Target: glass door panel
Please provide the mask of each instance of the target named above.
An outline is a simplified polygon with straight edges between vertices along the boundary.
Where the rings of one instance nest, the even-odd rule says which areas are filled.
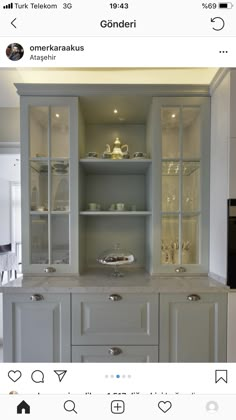
[[[170,215],[162,216],[161,227],[162,240],[161,251],[161,260],[162,264],[179,264],[179,216]]]
[[[180,154],[179,142],[180,138],[180,112],[179,108],[172,107],[168,108],[162,108],[161,113],[162,135],[162,158],[179,158]]]
[[[31,264],[48,264],[48,215],[31,215]]]
[[[183,162],[182,167],[182,208],[183,212],[195,212],[200,210],[200,162]]]
[[[48,211],[48,162],[46,161],[35,162],[31,161],[30,168],[30,183],[31,187],[30,204],[31,211]]]
[[[182,107],[182,123],[183,129],[182,127],[183,137],[183,158],[191,158],[191,159],[200,157],[200,137],[201,133],[200,126],[200,107]]]
[[[166,161],[162,163],[162,212],[174,212],[179,211],[179,174],[180,162]]]
[[[69,163],[66,161],[52,161],[51,164],[51,207],[52,211],[69,211]]]
[[[199,231],[201,212],[201,143],[200,106],[180,106],[178,107],[163,107],[161,111],[162,137],[162,181],[161,185],[162,189],[161,218],[161,265],[183,265],[200,264],[199,257],[200,253],[199,246]]]
[[[69,264],[70,260],[69,255],[69,215],[55,215],[55,214],[51,216],[51,244],[52,264]]]
[[[69,185],[69,106],[52,106],[29,106],[30,135],[30,194],[31,260],[31,264],[70,264],[69,230],[70,220]]]
[[[41,107],[31,106],[29,108],[29,124],[30,146],[30,158],[43,158],[48,157],[48,123],[49,107],[45,106]]]
[[[54,158],[60,157],[65,158],[69,158],[69,111],[68,107],[51,107],[51,119],[50,117],[51,125],[51,157]]]
[[[199,257],[199,216],[183,216],[182,221],[182,264],[200,264]]]

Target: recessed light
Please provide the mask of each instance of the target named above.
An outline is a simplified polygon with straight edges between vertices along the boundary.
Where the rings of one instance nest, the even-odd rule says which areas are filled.
[[[55,114],[56,118],[59,118],[60,116],[61,115],[57,113]]]
[[[116,114],[119,112],[117,111],[119,110],[115,109],[112,111]]]
[[[176,117],[176,114],[172,114],[171,117],[174,118]]]

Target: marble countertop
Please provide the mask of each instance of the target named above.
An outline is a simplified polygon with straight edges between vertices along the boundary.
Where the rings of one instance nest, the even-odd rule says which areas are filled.
[[[211,277],[199,275],[189,276],[151,276],[144,272],[127,272],[123,278],[114,278],[106,271],[97,272],[97,271],[78,276],[52,276],[48,277],[36,276],[29,276],[16,279],[0,287],[0,293],[33,293],[37,292],[60,293],[127,293],[175,293],[214,292],[218,293],[220,292],[227,293],[230,289],[225,285],[218,282]]]

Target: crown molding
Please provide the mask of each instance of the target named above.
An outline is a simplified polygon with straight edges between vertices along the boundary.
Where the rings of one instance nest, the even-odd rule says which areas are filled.
[[[129,95],[136,94],[151,96],[209,96],[209,85],[176,85],[150,84],[152,85],[144,84],[35,84],[15,83],[17,93],[21,96],[62,96],[73,97],[99,95]]]
[[[212,96],[214,92],[219,85],[226,76],[232,69],[233,68],[220,68],[215,75],[211,83],[209,88],[210,96]]]

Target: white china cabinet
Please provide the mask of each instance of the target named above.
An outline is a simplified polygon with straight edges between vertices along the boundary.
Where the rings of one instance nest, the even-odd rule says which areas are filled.
[[[21,98],[22,179],[23,199],[23,273],[49,272],[82,274],[90,269],[99,267],[97,259],[101,253],[119,243],[121,247],[130,250],[135,256],[135,261],[132,265],[133,269],[144,269],[151,274],[163,272],[208,272],[209,152],[209,99],[205,90],[199,98],[197,89],[189,88],[176,98],[176,91],[181,92],[181,88],[168,88],[168,97],[159,97],[157,86],[120,86],[41,85],[17,85]],[[111,149],[116,138],[129,147],[124,159],[110,159],[103,152]],[[136,152],[143,153],[138,158]]]

